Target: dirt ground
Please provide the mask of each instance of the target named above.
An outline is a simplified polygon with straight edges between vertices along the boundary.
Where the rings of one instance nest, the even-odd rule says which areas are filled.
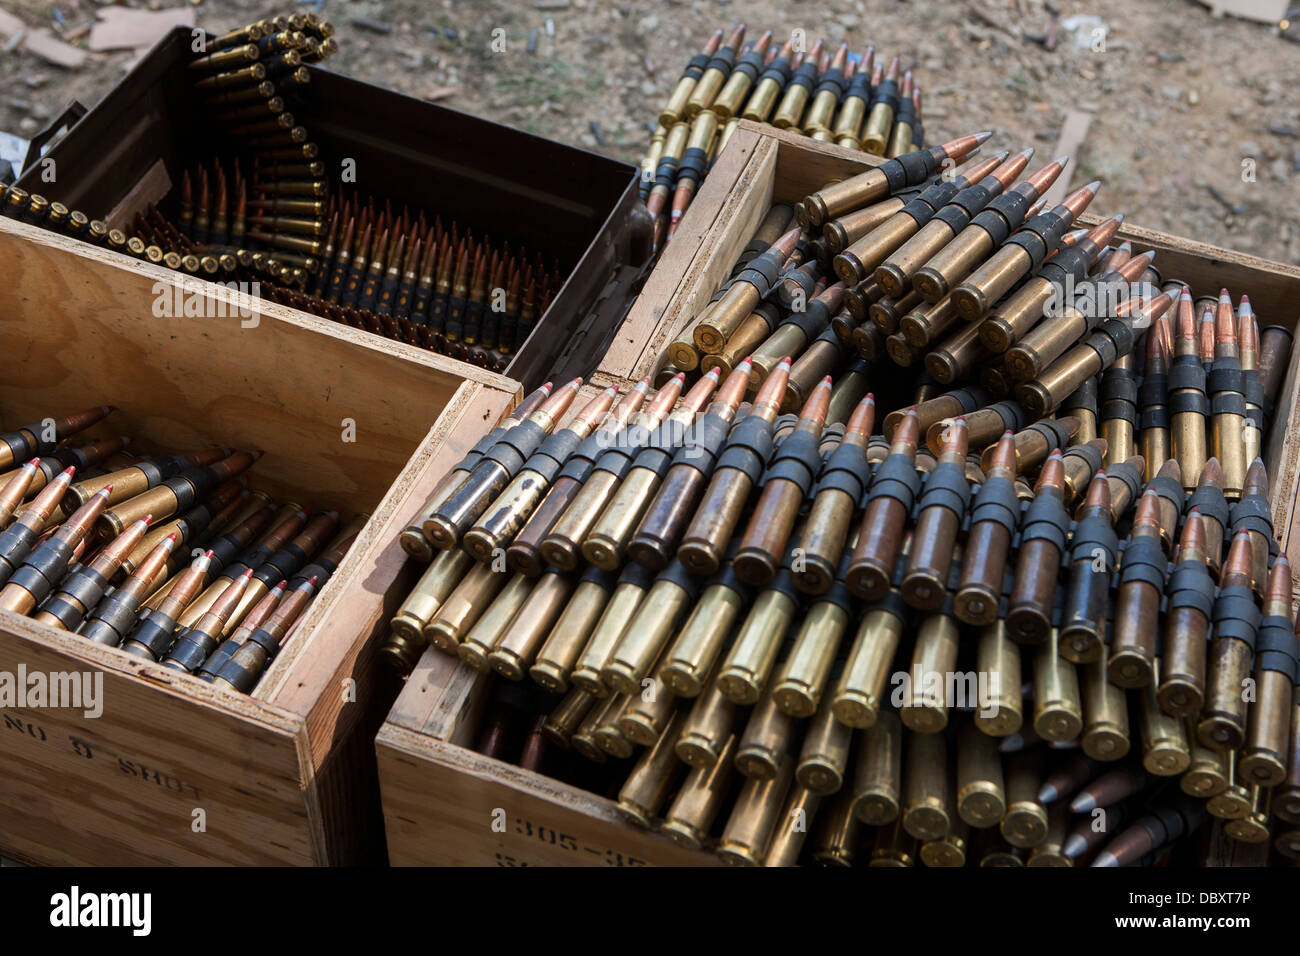
[[[994,144],[1014,150],[1032,144],[1047,161],[1070,108],[1094,113],[1072,182],[1106,181],[1093,211],[1126,214],[1137,223],[1284,261],[1300,261],[1300,47],[1265,25],[1214,16],[1194,0],[1060,0],[1061,20],[1089,16],[1074,33],[1063,29],[1051,53],[1029,35],[1046,33],[1050,18],[1045,0],[838,0],[832,3],[764,0],[536,0],[527,3],[496,0],[328,0],[321,7],[236,0],[204,0],[194,8],[198,25],[218,32],[266,16],[312,8],[336,24],[341,51],[329,63],[341,72],[634,162],[640,161],[655,116],[689,57],[713,29],[744,18],[752,32],[802,30],[810,37],[901,56],[924,88],[927,140],[988,128],[996,132]],[[22,51],[0,53],[0,129],[28,136],[73,97],[91,104],[119,78],[132,53],[95,53],[83,68],[65,71]],[[53,25],[56,6],[69,31],[94,19],[92,0],[0,0],[0,6],[32,26]]]

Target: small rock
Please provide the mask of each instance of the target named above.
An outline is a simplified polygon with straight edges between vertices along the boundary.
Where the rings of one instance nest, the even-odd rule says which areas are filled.
[[[658,92],[658,88],[657,84],[649,80],[642,80],[639,86],[640,93],[645,96],[652,96]]]
[[[1239,152],[1242,157],[1258,157],[1261,151],[1259,145],[1253,141],[1249,140],[1244,140],[1239,145]]]
[[[1164,97],[1171,100],[1181,100],[1182,92],[1181,88],[1168,85],[1161,86],[1161,92]]]
[[[579,141],[583,146],[592,147],[596,146],[596,139],[589,133],[584,133],[579,135]]]
[[[1300,172],[1300,148],[1293,150],[1291,159],[1292,167],[1292,171],[1296,172]]]
[[[1286,159],[1279,158],[1271,163],[1269,169],[1273,178],[1278,181],[1283,182],[1289,177],[1290,171],[1290,164]]]
[[[19,132],[28,136],[37,132],[40,128],[40,124],[34,119],[30,117],[23,117],[19,122],[18,126]]]
[[[1288,125],[1279,123],[1271,123],[1268,127],[1268,131],[1273,134],[1278,136],[1294,138],[1300,136],[1300,130]]]
[[[660,18],[653,13],[642,18],[638,23],[638,29],[644,33],[652,32],[658,28],[660,23]]]
[[[1198,105],[1200,100],[1199,91],[1195,89],[1191,89],[1188,93],[1188,103],[1190,106],[1194,106]]]
[[[358,17],[351,20],[352,25],[360,29],[370,32],[383,35],[391,32],[391,24],[386,22],[364,17]]]
[[[536,10],[548,11],[562,10],[570,8],[570,0],[535,0],[534,6]]]

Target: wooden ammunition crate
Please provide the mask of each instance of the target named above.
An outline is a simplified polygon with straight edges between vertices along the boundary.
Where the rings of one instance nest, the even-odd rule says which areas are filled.
[[[225,693],[202,681],[9,613],[0,613],[0,672],[103,672],[103,715],[88,719],[81,710],[0,706],[0,852],[28,862],[55,864],[330,864],[383,861],[384,846],[371,741],[398,688],[376,659],[374,634],[391,613],[389,591],[402,563],[390,547],[393,526],[409,520],[422,488],[452,465],[518,398],[515,381],[254,299],[249,318],[158,317],[153,305],[182,278],[171,271],[0,218],[0,351],[6,367],[0,386],[0,413],[7,428],[105,402],[121,407],[92,434],[133,434],[146,449],[193,451],[219,444],[267,450],[249,475],[253,487],[312,506],[373,515],[344,562],[315,599],[289,642],[249,697]],[[233,292],[191,280],[186,299],[206,310],[233,305]]]
[[[332,189],[358,190],[399,210],[407,205],[483,235],[560,260],[564,279],[524,345],[509,358],[508,375],[528,387],[585,373],[599,359],[635,293],[651,254],[651,224],[638,195],[638,170],[630,164],[433,103],[368,84],[320,65],[310,65],[311,82],[294,95],[290,108],[319,148]],[[178,26],[166,34],[103,98],[77,119],[18,179],[19,186],[122,228],[151,203],[164,204],[183,171],[228,147],[208,109],[199,107],[192,89],[193,30]],[[47,181],[47,163],[57,170],[57,182]],[[344,185],[337,180],[346,166],[353,174]],[[358,331],[359,341],[371,341],[371,333]]]
[[[390,858],[396,864],[601,865],[699,865],[717,862],[711,854],[687,852],[659,836],[637,830],[622,820],[611,801],[550,778],[475,753],[465,747],[484,703],[484,680],[439,651],[429,649],[410,678],[378,736],[378,760]],[[599,384],[627,384],[651,372],[662,349],[705,303],[727,275],[772,201],[794,201],[834,179],[843,179],[881,161],[876,158],[742,121],[703,184],[682,225],[645,286],[593,381]],[[1184,278],[1198,295],[1217,294],[1220,287],[1249,294],[1262,323],[1295,327],[1300,320],[1300,269],[1130,225],[1120,232],[1139,251],[1157,249],[1156,263],[1166,278]],[[1272,480],[1275,525],[1294,565],[1300,558],[1300,534],[1292,534],[1300,489],[1300,436],[1289,426],[1300,379],[1295,350],[1279,396],[1266,459]],[[504,810],[504,832],[491,827],[497,810]],[[410,493],[420,501],[433,484],[428,484]],[[1098,205],[1109,212],[1103,189]]]

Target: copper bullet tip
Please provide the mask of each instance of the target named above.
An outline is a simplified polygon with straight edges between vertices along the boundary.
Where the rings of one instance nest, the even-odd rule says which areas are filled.
[[[914,408],[909,410],[895,429],[892,440],[892,445],[901,445],[909,449],[909,454],[914,456],[920,437],[919,418],[918,414]]]
[[[1222,567],[1221,582],[1227,582],[1231,576],[1242,576],[1248,579],[1252,572],[1253,557],[1250,536],[1250,532],[1242,529],[1234,535],[1226,558]]]
[[[1010,430],[1006,430],[994,447],[990,456],[986,471],[990,473],[999,469],[1014,473],[1017,469],[1017,464],[1014,440],[1014,433]]]
[[[1109,513],[1111,506],[1111,497],[1109,485],[1106,479],[1105,469],[1097,471],[1089,485],[1084,506],[1102,509]]]
[[[1171,478],[1180,483],[1182,480],[1182,471],[1176,459],[1169,458],[1161,467],[1158,471],[1157,476]]]
[[[1269,485],[1267,472],[1264,462],[1257,456],[1248,468],[1241,493],[1243,498],[1249,495],[1257,495],[1265,499],[1269,498]]]
[[[1134,527],[1141,525],[1160,528],[1160,514],[1159,497],[1154,489],[1148,487],[1142,495],[1136,508],[1133,520]]]
[[[1200,510],[1195,508],[1189,511],[1179,538],[1179,551],[1190,550],[1204,551],[1206,547],[1206,538]]]
[[[1284,554],[1280,554],[1274,562],[1270,571],[1265,597],[1265,603],[1274,602],[1287,606],[1289,615],[1291,591],[1291,570],[1288,562]]]
[[[1063,453],[1057,448],[1049,456],[1040,472],[1035,485],[1035,490],[1037,494],[1049,488],[1064,492],[1064,474]]]

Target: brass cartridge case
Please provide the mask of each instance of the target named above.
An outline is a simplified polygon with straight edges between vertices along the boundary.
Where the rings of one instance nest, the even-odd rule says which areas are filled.
[[[956,323],[959,317],[951,296],[947,296],[932,304],[923,303],[899,320],[899,332],[910,346],[917,349],[923,349],[940,340]]]
[[[1030,848],[1039,845],[1046,839],[1048,820],[1047,811],[1038,798],[1042,775],[1041,754],[1033,750],[1021,752],[1012,757],[1006,776],[1006,789],[1007,809],[1000,825],[1001,834],[1013,847]]]
[[[586,715],[597,702],[596,698],[582,690],[573,687],[561,700],[548,715],[542,727],[542,733],[551,744],[563,749],[569,749],[571,735],[576,731]]]
[[[862,824],[851,812],[851,794],[845,793],[828,802],[817,820],[817,831],[812,851],[812,860],[822,866],[848,867],[853,865],[862,836]],[[799,789],[797,785],[793,789]]]
[[[828,705],[822,707],[812,719],[806,732],[796,768],[795,776],[800,785],[818,794],[826,795],[838,792],[843,784],[849,757],[853,734],[853,729],[835,719],[831,709]]]
[[[1186,772],[1193,761],[1184,718],[1165,714],[1160,708],[1154,684],[1148,684],[1140,690],[1139,728],[1143,754],[1142,761],[1144,769],[1155,776],[1177,776]]]
[[[1074,740],[1083,729],[1083,708],[1075,665],[1058,654],[1058,631],[1053,627],[1047,640],[1035,650],[1033,675],[1034,695],[1034,730],[1041,738],[1053,742]]]
[[[1082,693],[1084,721],[1081,737],[1081,747],[1086,755],[1100,761],[1114,761],[1126,756],[1130,748],[1130,741],[1127,702],[1124,690],[1110,683],[1107,678],[1104,659],[1099,658],[1079,665],[1082,682]]]
[[[794,717],[809,717],[819,712],[834,661],[849,619],[849,609],[834,601],[816,601],[806,611],[791,651],[779,667],[773,680],[773,696],[782,711]]]
[[[1163,656],[1160,663],[1157,696],[1163,711],[1177,716],[1196,717],[1202,709],[1206,686],[1206,654],[1210,629],[1210,623],[1198,609],[1191,607],[1174,608],[1166,615]],[[1207,578],[1206,587],[1214,587]]]
[[[793,595],[782,589],[767,588],[758,595],[721,664],[718,674],[718,685],[733,703],[744,705],[757,703],[774,669],[781,642],[797,609],[797,603]]]
[[[404,672],[414,667],[423,651],[427,640],[424,629],[473,563],[473,559],[465,552],[457,549],[439,553],[423,574],[414,589],[399,608],[390,625],[392,632],[381,651],[390,664]]]
[[[718,758],[707,765],[693,765],[665,817],[661,832],[680,846],[690,849],[701,849],[719,813],[729,796],[735,775],[734,756],[738,741],[737,736],[731,733],[721,744]]]
[[[868,867],[876,867],[889,868],[914,866],[918,851],[917,841],[906,833],[900,819],[876,829]]]
[[[990,356],[979,337],[979,325],[972,323],[958,330],[955,334],[941,342],[925,356],[925,369],[936,381],[946,385],[969,377],[976,368]]]
[[[577,584],[564,610],[555,624],[529,670],[532,680],[551,692],[563,693],[569,690],[569,676],[585,645],[600,619],[610,599],[611,591],[609,581],[594,579],[585,575]]]
[[[1045,309],[1056,288],[1049,280],[1036,276],[1028,280],[1014,292],[990,315],[985,318],[980,326],[980,335],[983,342],[992,352],[1000,354],[1006,352],[1043,318]]]
[[[883,711],[876,723],[859,733],[854,777],[852,811],[854,815],[868,825],[882,826],[899,818],[902,802],[902,732],[901,723],[892,711]]]
[[[761,864],[766,855],[778,823],[778,819],[793,778],[793,759],[783,754],[774,774],[766,778],[751,777],[744,784],[732,810],[717,849],[718,854],[727,864],[756,866]]]
[[[460,582],[441,605],[435,615],[423,629],[427,641],[447,653],[455,654],[458,645],[505,584],[509,576],[494,571],[490,565],[473,564]]]
[[[637,693],[629,695],[628,702],[618,720],[619,728],[625,738],[633,744],[643,746],[653,746],[665,732],[669,721],[676,712],[675,697],[663,682],[657,678],[647,678],[644,687],[638,688]]]
[[[1020,730],[1023,720],[1020,646],[1010,639],[1004,620],[999,620],[981,629],[977,651],[977,673],[988,676],[987,699],[981,698],[973,716],[973,723],[983,734],[993,737],[1004,737]]]
[[[1279,671],[1256,668],[1254,676],[1256,688],[1255,701],[1249,706],[1246,738],[1238,763],[1238,773],[1243,782],[1260,787],[1274,787],[1284,782],[1287,772],[1294,694],[1290,678]]]
[[[908,680],[899,713],[904,726],[918,734],[937,734],[947,726],[950,702],[946,697],[946,676],[956,672],[959,638],[958,623],[955,618],[943,613],[934,613],[923,618],[917,633]]]
[[[456,649],[457,656],[465,663],[477,670],[486,670],[489,666],[489,655],[516,615],[525,605],[532,590],[534,582],[522,574],[515,573],[471,628]]]
[[[706,585],[685,623],[663,656],[659,673],[678,696],[695,697],[701,693],[734,623],[739,619],[745,603],[745,596],[734,579],[730,582]]]
[[[855,285],[873,277],[877,267],[917,232],[918,228],[916,221],[910,215],[899,213],[879,225],[869,233],[846,247],[835,258],[833,264],[836,276],[847,285]],[[884,287],[877,276],[876,281]]]
[[[902,618],[887,610],[873,608],[865,614],[859,626],[851,649],[833,694],[833,707],[837,718],[852,727],[865,728],[872,726],[883,712],[882,705],[889,675],[905,626]]]
[[[602,672],[611,652],[646,595],[649,580],[620,580],[616,585],[603,611],[570,674],[570,679],[573,684],[600,698],[607,697],[611,690],[603,683]]]
[[[732,734],[735,717],[735,707],[718,688],[715,680],[697,697],[688,715],[676,748],[679,759],[693,767],[709,767],[722,758],[729,737],[733,738],[731,742],[731,757],[733,761],[739,737]]]
[[[750,712],[743,731],[736,756],[736,767],[746,777],[771,778],[778,773],[782,759],[789,757],[793,760],[793,739],[796,732],[796,722],[777,708],[770,694],[765,694],[759,702]]]
[[[972,827],[983,828],[996,825],[1003,818],[1006,808],[1006,798],[1002,762],[996,739],[980,732],[973,723],[967,723],[958,731],[955,800],[956,810],[961,819]]]
[[[953,238],[952,228],[942,220],[932,219],[917,230],[914,235],[887,257],[874,271],[874,278],[890,297],[897,298],[911,288],[913,278],[919,269],[938,255]]]
[[[1210,643],[1207,653],[1207,676],[1205,686],[1205,698],[1197,728],[1198,738],[1203,745],[1213,748],[1238,750],[1243,746],[1246,732],[1247,703],[1242,690],[1245,679],[1251,674],[1252,650],[1244,641],[1216,636]]]
[[[1179,780],[1181,790],[1191,796],[1209,799],[1223,792],[1228,787],[1230,758],[1227,754],[1204,748],[1196,738],[1194,723],[1185,718],[1180,718],[1183,722],[1183,732],[1190,751],[1190,759],[1187,768]]]
[[[601,670],[601,679],[605,686],[619,693],[633,694],[641,690],[641,684],[675,632],[677,625],[695,598],[693,591],[684,588],[681,581],[661,577],[653,583],[609,653]]]
[[[831,253],[838,254],[871,233],[901,210],[905,204],[903,200],[896,197],[890,197],[826,222],[823,228],[823,237]]]
[[[1292,706],[1290,713],[1291,725],[1286,777],[1275,789],[1273,806],[1275,815],[1280,819],[1291,824],[1300,823],[1300,700]]]
[[[1249,787],[1242,784],[1237,777],[1235,754],[1228,750],[1223,756],[1228,771],[1226,786],[1218,793],[1207,800],[1206,809],[1211,815],[1224,820],[1241,819],[1249,813],[1251,804]]]
[[[950,826],[948,832],[941,838],[924,842],[920,848],[920,858],[927,867],[964,867],[968,858],[969,849],[970,827],[963,821],[957,818]]]
[[[619,478],[607,471],[593,471],[589,476],[563,515],[558,519],[540,545],[543,560],[562,570],[576,570],[580,560],[580,547],[619,485]]]
[[[1028,251],[1016,245],[1004,245],[957,287],[952,291],[959,314],[968,322],[974,322],[986,315],[994,304],[1005,295],[1030,267],[1031,260]]]
[[[795,784],[788,793],[785,804],[778,819],[763,865],[767,867],[795,866],[801,854],[810,826],[823,800],[822,796],[802,786]]]
[[[1069,832],[1070,821],[1070,809],[1064,801],[1059,801],[1048,808],[1048,821],[1044,840],[1030,851],[1026,866],[1033,867],[1070,867],[1074,865],[1070,857],[1066,856],[1063,851],[1064,844]]]
[[[919,840],[938,840],[947,833],[952,817],[949,797],[951,792],[946,742],[943,734],[909,733],[905,737],[904,785],[902,819],[905,831]]]
[[[993,238],[981,227],[968,225],[965,229],[938,251],[922,266],[918,268],[912,278],[912,287],[919,292],[925,302],[932,304],[949,295],[953,289],[977,267],[987,259],[994,248]]]
[[[669,720],[662,735],[639,758],[618,794],[618,810],[631,824],[648,829],[664,806],[671,792],[683,775],[686,768],[676,757],[675,746],[683,718],[681,714],[673,714]]]
[[[574,584],[572,576],[553,570],[545,574],[534,583],[522,613],[516,614],[493,645],[487,659],[493,670],[510,680],[522,681],[551,629],[565,607]]]

